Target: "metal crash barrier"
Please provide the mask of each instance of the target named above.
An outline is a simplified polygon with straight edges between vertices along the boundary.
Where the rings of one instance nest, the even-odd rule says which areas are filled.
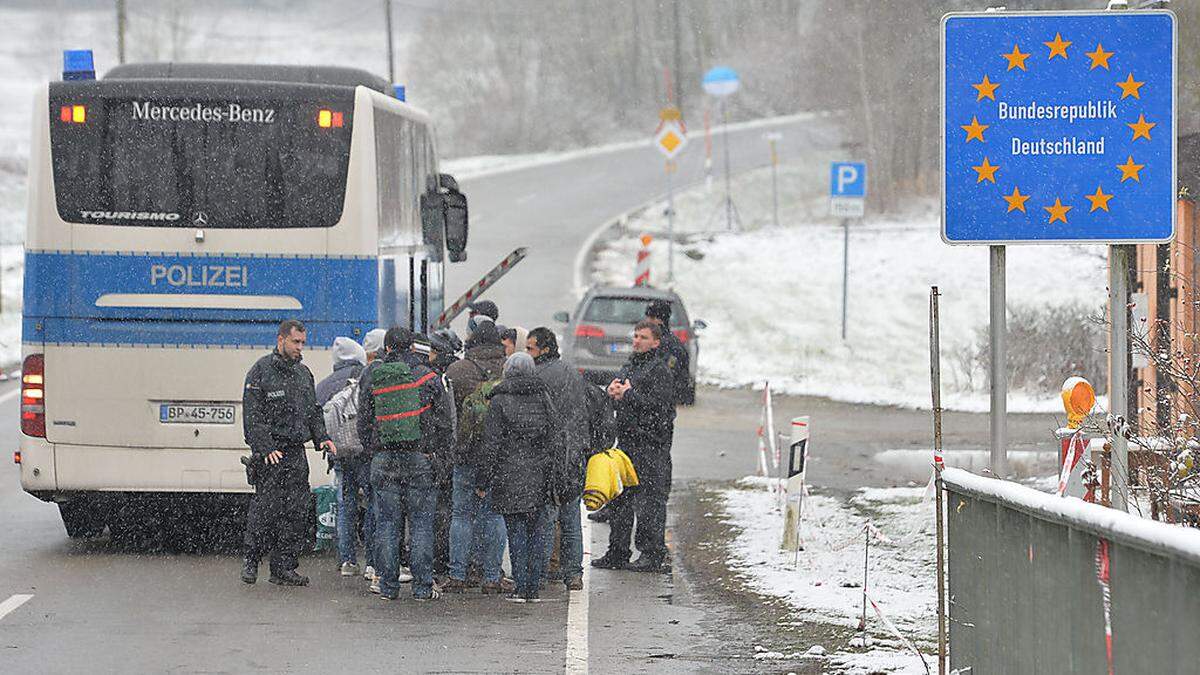
[[[1185,673],[1200,668],[1200,531],[1161,523],[1072,498],[1062,498],[1010,482],[981,477],[955,468],[942,471],[946,500],[950,615],[949,653],[952,672],[979,674],[1008,673]]]

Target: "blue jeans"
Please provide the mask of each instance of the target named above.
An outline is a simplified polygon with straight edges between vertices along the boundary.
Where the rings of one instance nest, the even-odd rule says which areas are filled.
[[[363,541],[367,566],[374,566],[373,548],[375,531],[375,516],[371,505],[370,460],[366,457],[361,456],[350,459],[335,461],[334,469],[339,481],[337,523],[339,562],[357,563],[357,529],[359,514],[359,489],[363,494],[365,513],[363,528]]]
[[[468,565],[474,560],[478,560],[483,568],[484,580],[492,583],[501,581],[503,556],[506,534],[504,519],[491,508],[489,499],[480,499],[475,492],[472,467],[454,466],[452,478],[452,517],[450,529],[450,555],[449,574],[451,578],[461,581],[466,579]]]
[[[375,563],[380,577],[381,595],[390,598],[398,597],[400,585],[398,579],[404,519],[407,515],[410,526],[412,589],[414,597],[425,598],[430,596],[433,584],[434,537],[433,526],[437,500],[437,491],[434,483],[432,466],[428,457],[416,451],[402,451],[384,450],[376,453],[372,461],[371,477],[376,523]]]
[[[524,598],[536,597],[543,577],[547,558],[547,541],[553,525],[554,509],[553,505],[544,505],[535,511],[526,513],[504,514],[509,544],[509,553],[516,585],[516,594]]]
[[[559,567],[562,579],[566,580],[582,576],[583,545],[580,507],[582,498],[576,498],[559,505],[556,520],[561,530]],[[552,554],[554,539],[552,522],[546,549],[546,556],[548,560]]]

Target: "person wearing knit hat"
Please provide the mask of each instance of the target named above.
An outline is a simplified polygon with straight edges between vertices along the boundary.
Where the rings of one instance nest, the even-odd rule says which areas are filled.
[[[359,504],[362,500],[366,509],[363,525],[367,572],[373,573],[372,541],[375,529],[372,511],[370,506],[371,488],[369,480],[370,458],[362,454],[360,446],[341,448],[344,452],[330,461],[338,479],[337,542],[339,558],[339,569],[342,576],[356,576],[359,572],[357,561]],[[342,390],[354,386],[367,362],[367,353],[365,348],[349,337],[336,337],[332,347],[334,366],[333,372],[316,386],[317,404],[322,407]]]
[[[381,328],[377,328],[368,332],[363,339],[363,346],[366,353],[368,363],[381,356],[384,349],[384,337],[387,331]]]

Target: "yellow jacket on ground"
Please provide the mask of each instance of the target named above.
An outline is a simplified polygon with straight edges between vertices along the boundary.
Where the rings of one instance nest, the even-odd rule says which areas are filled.
[[[616,448],[612,448],[593,455],[588,462],[583,502],[589,511],[597,510],[619,495],[627,488],[638,486],[638,478],[631,461],[624,452]]]

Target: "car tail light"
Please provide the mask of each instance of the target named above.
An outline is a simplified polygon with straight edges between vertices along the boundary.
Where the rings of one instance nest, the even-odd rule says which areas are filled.
[[[24,361],[22,370],[21,397],[21,427],[22,433],[28,436],[46,438],[44,370],[44,356],[40,354],[34,354],[27,357]]]
[[[13,455],[14,463],[18,465],[22,463],[22,455],[20,451],[14,451]]]
[[[575,334],[576,337],[582,337],[599,338],[605,336],[605,332],[598,326],[586,324],[581,324],[576,327]]]
[[[682,343],[687,343],[690,337],[689,332],[685,329],[681,329],[673,331],[674,333]]]

